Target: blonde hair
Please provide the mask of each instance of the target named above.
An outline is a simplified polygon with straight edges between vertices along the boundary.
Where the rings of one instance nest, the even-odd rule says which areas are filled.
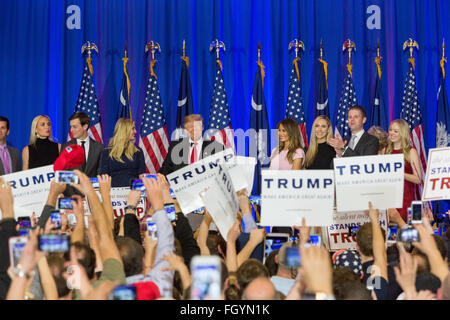
[[[203,117],[199,114],[192,114],[185,116],[183,120],[183,129],[187,123],[194,121],[201,121],[203,124]]]
[[[113,136],[109,143],[109,147],[111,150],[109,154],[109,157],[119,162],[123,162],[122,157],[123,153],[129,160],[132,160],[134,155],[138,150],[133,141],[129,139],[131,130],[135,124],[133,120],[124,118],[121,118],[117,120],[114,130]]]
[[[288,135],[288,140],[289,144],[287,156],[286,157],[289,163],[292,164],[293,162],[293,157],[297,149],[301,148],[300,137],[300,130],[297,121],[291,118],[287,118],[277,123],[277,130],[282,125],[286,131]],[[278,148],[273,154],[271,158],[280,153],[285,147],[285,143],[280,141]]]
[[[398,124],[399,128],[401,147],[402,152],[404,155],[405,160],[410,163],[411,162],[410,153],[411,148],[410,139],[410,132],[408,124],[405,120],[401,119],[398,119],[391,122],[388,130],[391,129],[391,128],[393,124]],[[394,149],[394,144],[389,138],[387,142],[386,154],[391,154]]]
[[[378,126],[373,126],[369,128],[368,133],[374,136],[378,139],[379,143],[379,152],[385,148],[387,146],[388,134],[384,129]]]
[[[318,144],[317,139],[315,133],[315,126],[319,119],[320,120],[325,120],[328,126],[328,130],[326,138],[326,143],[331,137],[332,139],[332,126],[331,122],[328,117],[323,115],[318,115],[320,116],[317,116],[313,123],[310,136],[310,144],[306,153],[306,163],[305,167],[307,167],[311,165],[314,161],[317,155],[318,149]]]
[[[51,121],[48,115],[37,115],[33,120],[31,125],[30,138],[30,145],[34,146],[38,137],[38,135],[36,132],[36,130],[39,120],[43,117],[47,118],[50,122]],[[49,140],[53,141],[52,134],[52,128],[50,125],[50,134],[48,138]]]

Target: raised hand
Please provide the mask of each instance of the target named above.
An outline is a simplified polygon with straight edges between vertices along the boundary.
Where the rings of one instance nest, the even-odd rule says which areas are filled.
[[[14,218],[14,214],[13,203],[14,202],[11,187],[9,183],[10,182],[5,182],[3,178],[0,177],[0,208],[2,212],[2,215],[3,219],[10,218]]]
[[[98,175],[99,186],[99,190],[100,194],[106,193],[109,194],[111,190],[111,182],[112,180],[110,176],[106,174],[102,174],[104,175]]]

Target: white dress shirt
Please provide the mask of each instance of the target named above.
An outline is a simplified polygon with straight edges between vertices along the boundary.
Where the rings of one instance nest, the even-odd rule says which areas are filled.
[[[90,140],[88,136],[85,140],[77,139],[75,140],[77,140],[77,144],[81,146],[82,146],[81,141],[85,141],[84,148],[85,146],[85,161],[87,162],[89,150],[89,146]]]
[[[197,161],[201,159],[202,157],[202,153],[201,155],[203,140],[202,138],[194,142],[190,137],[189,140],[190,145],[189,152],[189,162],[191,158],[192,151],[194,147],[193,143],[197,143],[197,145],[195,146],[197,149]]]

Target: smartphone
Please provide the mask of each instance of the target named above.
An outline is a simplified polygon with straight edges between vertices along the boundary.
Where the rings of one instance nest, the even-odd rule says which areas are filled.
[[[310,235],[310,237],[309,241],[310,245],[315,246],[316,246],[320,247],[322,243],[321,238],[321,236],[319,235]]]
[[[10,265],[14,267],[18,264],[24,248],[28,240],[28,237],[24,236],[21,236],[17,237],[13,237],[9,238],[9,249],[10,261]]]
[[[357,233],[360,228],[360,226],[353,226],[349,227],[349,232],[350,236],[356,236]]]
[[[55,178],[57,183],[70,183],[79,184],[79,177],[72,171],[55,171]]]
[[[158,180],[157,177],[157,175],[148,174],[144,174],[143,177],[153,179]]]
[[[280,257],[283,264],[288,267],[291,268],[297,268],[301,266],[301,260],[300,256],[299,247],[297,246],[288,246],[284,252],[284,255]]]
[[[421,224],[422,222],[422,201],[412,201],[411,204],[412,216],[411,220],[411,224]]]
[[[164,206],[167,216],[171,222],[175,221],[176,220],[175,205],[173,204],[166,204]]]
[[[58,201],[58,206],[59,210],[73,210],[73,204],[72,202],[76,200],[72,198],[59,198]]]
[[[408,207],[407,210],[407,224],[411,225],[412,213],[412,211],[411,207]]]
[[[249,199],[250,203],[254,205],[261,206],[261,196],[250,196]]]
[[[77,222],[76,217],[74,214],[69,214],[68,216],[67,214],[68,226],[71,228],[75,227]]]
[[[219,300],[221,292],[221,262],[219,256],[194,256],[191,262],[192,281],[191,290],[191,299],[196,300],[203,300],[207,299],[214,300]]]
[[[147,229],[149,236],[153,239],[157,239],[157,227],[155,223],[152,218],[147,218],[146,223],[147,221]]]
[[[394,244],[392,243],[396,243],[398,235],[398,226],[399,225],[390,223],[388,226],[387,233],[387,243]]]
[[[38,244],[40,252],[41,251],[52,253],[57,252],[68,252],[70,245],[70,236],[66,234],[46,234],[42,235],[39,235],[38,240]]]
[[[29,216],[20,216],[22,217],[18,217],[17,220],[19,224],[20,228],[31,228],[31,220]]]
[[[121,285],[123,286],[118,286],[113,290],[109,296],[109,300],[136,300],[136,287],[131,285]]]
[[[286,233],[270,233],[265,236],[264,254],[264,259],[274,250],[280,249],[282,245],[288,241],[289,241],[289,239],[290,235]]]
[[[408,228],[406,229],[400,229],[398,235],[398,241],[408,243],[415,242],[419,242],[420,240],[419,234],[417,230],[413,228]]]
[[[61,215],[59,210],[53,210],[50,215],[51,223],[55,225],[55,228],[53,229],[60,229],[62,224],[61,219]]]
[[[144,183],[143,185],[143,181],[139,179],[132,179],[130,182],[130,189],[133,190],[138,190],[144,193],[146,189]]]
[[[91,179],[90,177],[90,181],[94,189],[95,188],[99,188],[99,179],[96,177],[92,177]]]

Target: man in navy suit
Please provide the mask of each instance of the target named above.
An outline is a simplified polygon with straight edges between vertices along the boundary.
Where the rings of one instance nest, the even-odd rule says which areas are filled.
[[[338,157],[346,157],[370,155],[377,155],[379,142],[377,138],[364,131],[364,125],[367,120],[365,110],[362,106],[354,105],[348,110],[348,123],[352,136],[344,141],[339,137],[329,139],[329,143],[335,150]]]
[[[9,127],[9,119],[0,115],[0,176],[3,175],[19,171],[21,171],[21,164],[20,153],[17,149],[7,145],[6,139],[10,132]]]
[[[202,134],[204,129],[202,116],[198,114],[193,114],[186,116],[183,120],[183,129],[188,132],[188,137],[181,139],[172,141],[169,146],[167,155],[159,171],[162,175],[167,175],[197,161],[205,158],[211,155],[224,150],[224,146],[221,144],[214,141],[203,139]]]

